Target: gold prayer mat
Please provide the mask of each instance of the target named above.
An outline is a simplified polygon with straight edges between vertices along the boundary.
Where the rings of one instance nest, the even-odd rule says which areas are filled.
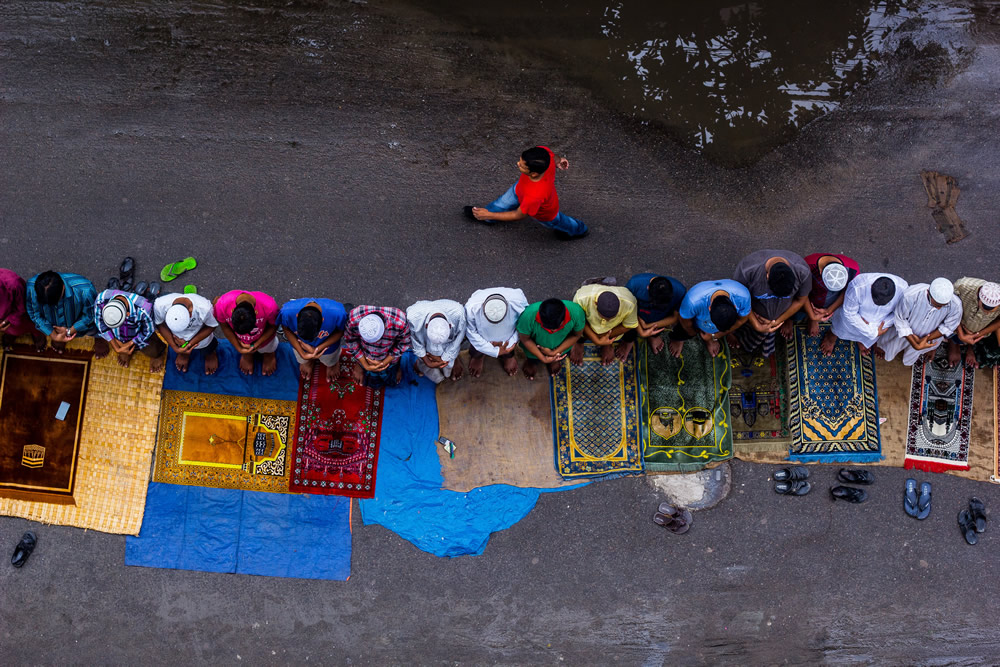
[[[111,533],[137,535],[141,526],[155,436],[163,374],[149,372],[149,358],[136,353],[128,369],[120,367],[112,355],[101,360],[91,359],[78,450],[73,498],[75,505],[0,498],[0,515],[14,516],[44,523],[73,526]],[[84,338],[70,343],[66,354],[59,358],[73,359],[73,351],[91,352],[94,339]],[[30,338],[22,337],[26,343]]]
[[[164,392],[159,424],[153,481],[167,483],[198,486],[287,493],[289,489],[290,468],[287,459],[287,445],[295,438],[296,418],[296,402],[268,399],[169,390]]]
[[[527,381],[520,370],[516,376],[508,377],[495,358],[486,358],[481,377],[475,378],[468,375],[458,382],[443,381],[436,389],[439,420],[439,434],[457,444],[453,459],[443,447],[438,447],[443,478],[443,488],[463,492],[491,484],[505,484],[522,487],[548,488],[573,485],[579,482],[563,480],[553,466],[552,451],[553,436],[549,384],[543,367],[535,381]],[[460,358],[467,368],[467,353],[463,352]]]
[[[0,362],[0,497],[42,502],[72,504],[90,358],[90,353],[76,353],[61,355],[41,353],[19,346],[14,353],[6,354]]]

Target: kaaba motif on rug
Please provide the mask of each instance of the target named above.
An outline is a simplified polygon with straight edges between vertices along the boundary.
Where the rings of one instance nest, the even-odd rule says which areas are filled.
[[[675,358],[665,349],[654,355],[649,345],[642,343],[636,347],[639,365],[641,412],[643,419],[643,451],[645,470],[655,472],[689,472],[698,470],[713,462],[729,459],[733,457],[729,390],[731,381],[729,349],[724,341],[717,357],[710,356],[705,345],[696,340],[685,344],[680,358]]]
[[[273,492],[288,492],[290,467],[288,463],[288,449],[296,434],[295,402],[183,391],[164,391],[159,422],[153,481],[176,484]]]
[[[4,354],[0,371],[0,497],[48,503],[73,504],[91,354],[87,352],[69,352],[61,356],[51,352],[36,353],[32,348],[18,346],[16,352]]]
[[[794,337],[787,347],[789,406],[789,425],[792,437],[790,456],[793,460],[823,462],[869,462],[881,460],[881,451],[877,394],[874,365],[870,354],[862,354],[857,345],[850,341],[838,340],[830,356],[821,353],[820,344],[830,325],[821,325],[819,336],[809,336],[807,326],[801,324],[794,327]]]
[[[600,353],[597,347],[588,343],[585,348],[583,363],[579,365],[570,364],[568,356],[559,372],[551,378],[556,471],[565,478],[583,478],[619,474],[634,474],[642,471],[641,426],[639,413],[636,353],[635,349],[623,364],[617,361],[605,366],[600,363]]]
[[[293,450],[290,490],[296,492],[364,498],[373,498],[375,491],[379,440],[385,390],[357,385],[352,378],[353,361],[342,358],[336,380],[331,384],[326,378],[326,367],[316,364],[310,377],[302,381],[298,406],[299,430]]]
[[[958,469],[969,470],[968,460],[975,371],[972,367],[961,363],[952,368],[948,363],[946,345],[941,345],[930,362],[921,356],[913,366],[904,468],[936,472]]]

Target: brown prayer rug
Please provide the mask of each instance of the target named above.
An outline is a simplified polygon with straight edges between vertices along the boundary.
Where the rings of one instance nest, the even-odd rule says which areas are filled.
[[[18,346],[13,353],[5,354],[0,365],[0,497],[39,502],[73,504],[82,426],[91,353],[81,352],[58,355],[53,352],[37,353],[31,348]]]
[[[789,427],[788,376],[784,338],[778,336],[776,351],[771,357],[764,357],[759,352],[749,353],[731,347],[732,384],[729,395],[734,453],[738,456],[742,452],[779,452],[786,456],[793,437]]]

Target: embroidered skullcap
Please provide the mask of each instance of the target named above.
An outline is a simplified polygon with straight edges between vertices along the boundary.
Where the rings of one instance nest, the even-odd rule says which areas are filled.
[[[933,300],[940,304],[946,304],[950,303],[951,299],[954,295],[954,288],[952,282],[944,278],[935,278],[930,285],[930,295]]]
[[[508,311],[508,302],[501,294],[492,294],[483,302],[483,312],[488,322],[496,324],[502,322],[506,316]]]
[[[430,319],[426,326],[426,333],[428,342],[434,344],[443,344],[449,340],[451,332],[451,325],[444,316],[435,316]]]
[[[128,302],[122,299],[115,297],[102,307],[101,316],[105,326],[111,329],[117,328],[123,324],[128,314]]]
[[[985,282],[980,288],[979,293],[979,297],[983,304],[988,308],[994,308],[1000,305],[1000,284],[992,282]]]
[[[843,264],[836,262],[831,262],[822,270],[822,280],[825,287],[831,292],[838,292],[844,289],[847,285],[849,273]]]
[[[608,291],[604,291],[599,294],[596,301],[597,312],[602,317],[606,319],[610,319],[618,314],[620,307],[620,302],[618,297],[614,292]]]
[[[368,343],[375,343],[381,339],[385,330],[385,325],[383,319],[376,314],[372,313],[365,316],[359,321],[358,326],[359,334],[364,341]]]
[[[175,334],[180,334],[187,328],[191,320],[191,316],[187,308],[181,304],[172,304],[165,313],[165,322],[170,331]]]

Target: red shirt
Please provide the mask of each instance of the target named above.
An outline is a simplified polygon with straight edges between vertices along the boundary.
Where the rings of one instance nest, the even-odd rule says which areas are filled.
[[[542,146],[548,153],[550,158],[550,165],[538,181],[532,181],[528,175],[522,173],[515,187],[515,192],[522,212],[538,220],[547,222],[553,220],[559,212],[559,203],[555,185],[555,156],[549,148]]]

